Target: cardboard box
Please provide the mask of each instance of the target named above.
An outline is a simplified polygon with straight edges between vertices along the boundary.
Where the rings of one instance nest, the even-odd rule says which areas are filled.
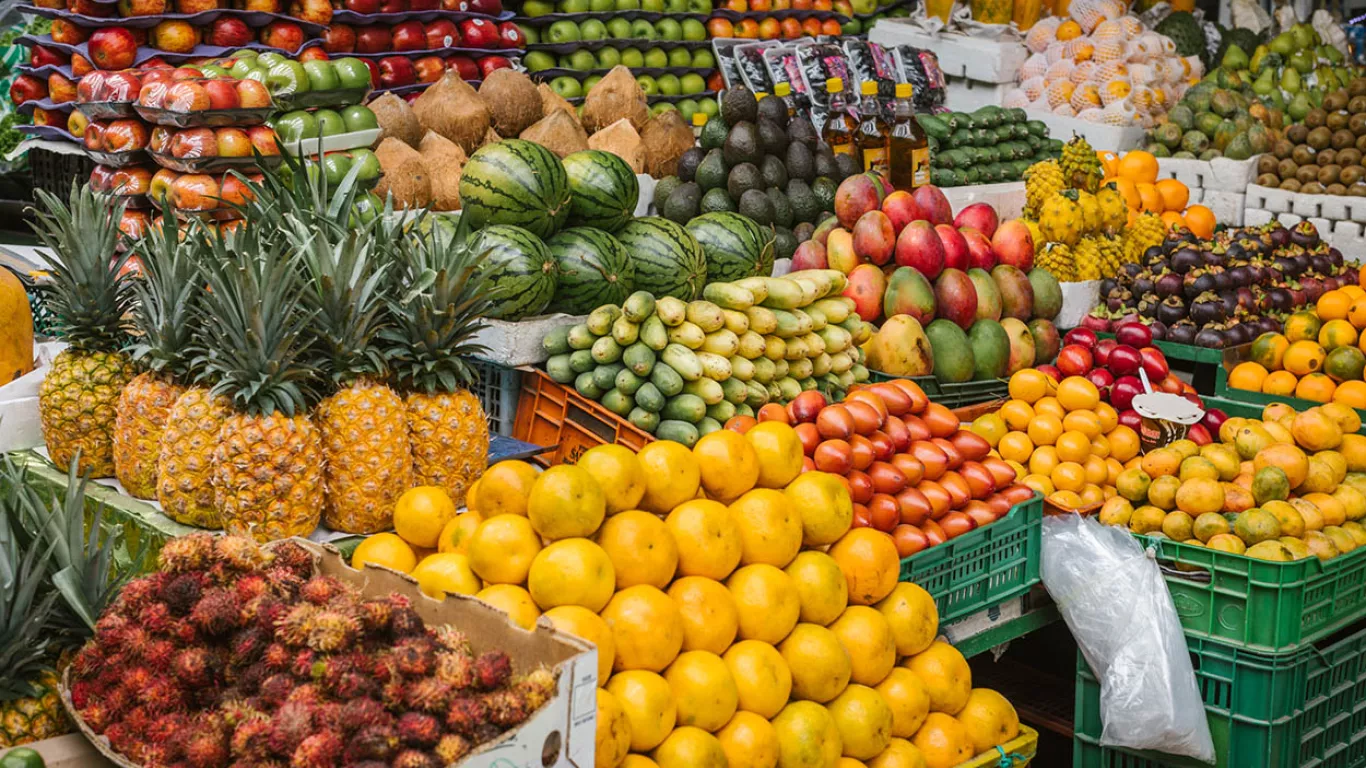
[[[290,540],[317,554],[319,572],[354,584],[367,596],[380,596],[396,592],[411,598],[413,607],[429,626],[452,624],[466,635],[475,654],[502,649],[511,657],[514,675],[525,673],[543,664],[558,672],[557,694],[516,729],[482,746],[455,765],[461,768],[593,768],[595,759],[597,666],[597,648],[583,639],[555,630],[545,618],[531,632],[514,625],[505,613],[470,596],[449,595],[443,600],[431,599],[420,591],[415,580],[406,574],[369,565],[361,572],[350,567],[335,548],[296,538]],[[112,750],[106,738],[94,734],[76,714],[63,676],[62,699],[69,714],[98,751],[121,768],[140,768]],[[62,768],[97,768],[103,764],[90,760]]]

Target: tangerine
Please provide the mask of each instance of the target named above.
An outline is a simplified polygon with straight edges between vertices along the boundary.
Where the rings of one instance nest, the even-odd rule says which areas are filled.
[[[1332,378],[1322,373],[1312,373],[1300,379],[1295,389],[1295,397],[1321,403],[1327,403],[1332,399],[1336,386]]]
[[[1328,321],[1342,319],[1347,319],[1353,303],[1352,298],[1346,292],[1335,289],[1326,292],[1321,295],[1315,305],[1315,310],[1321,320]]]
[[[1256,362],[1249,361],[1240,363],[1228,374],[1228,385],[1234,388],[1253,391],[1261,391],[1262,386],[1268,374],[1268,370],[1262,365]]]
[[[1322,346],[1315,341],[1307,340],[1298,340],[1291,343],[1286,352],[1283,361],[1284,369],[1297,377],[1302,377],[1320,370],[1326,356],[1326,352]]]
[[[1186,209],[1189,196],[1189,190],[1185,184],[1175,178],[1159,179],[1155,184],[1156,190],[1162,199],[1165,211],[1181,211]]]
[[[1136,184],[1143,183],[1152,184],[1156,182],[1159,170],[1156,157],[1151,153],[1140,150],[1132,150],[1120,157],[1116,167],[1116,175],[1122,179],[1126,179]],[[1081,31],[1078,26],[1077,34],[1072,37],[1079,36]],[[1059,34],[1057,39],[1062,40],[1066,39]],[[1058,29],[1061,33],[1062,26],[1066,26],[1066,22]]]
[[[1293,394],[1298,381],[1295,375],[1283,370],[1270,373],[1263,382],[1261,391],[1266,394],[1284,396]]]
[[[1200,239],[1207,239],[1212,238],[1217,221],[1213,211],[1205,205],[1190,205],[1185,211],[1184,218],[1186,227]]]

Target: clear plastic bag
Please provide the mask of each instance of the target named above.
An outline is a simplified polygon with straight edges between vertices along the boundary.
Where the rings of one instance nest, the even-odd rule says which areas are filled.
[[[1101,686],[1102,745],[1141,750],[1155,750],[1214,764],[1215,753],[1201,696],[1195,680],[1183,632],[1159,568],[1126,529],[1102,525],[1092,519],[1074,515],[1045,517],[1042,535],[1042,579]]]

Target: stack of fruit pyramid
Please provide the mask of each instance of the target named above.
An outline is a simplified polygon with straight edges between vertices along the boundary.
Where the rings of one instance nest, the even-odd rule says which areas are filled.
[[[1060,282],[1097,280],[1117,273],[1122,263],[1134,262],[1149,247],[1161,242],[1164,229],[1159,217],[1148,215],[1131,217],[1126,202],[1113,181],[1102,185],[1103,168],[1099,155],[1084,138],[1076,136],[1065,146],[1060,160],[1035,163],[1026,173],[1026,197],[1025,220],[1035,240],[1038,265],[1054,274]]]
[[[1019,732],[1016,711],[1000,693],[971,687],[971,671],[960,652],[937,638],[938,614],[933,598],[917,585],[898,582],[899,558],[890,536],[856,522],[847,485],[834,474],[802,470],[802,445],[794,427],[767,420],[743,433],[726,429],[702,437],[692,449],[668,440],[650,443],[637,454],[617,444],[592,447],[573,465],[559,465],[542,472],[521,461],[504,461],[490,468],[468,493],[469,510],[444,523],[437,547],[451,563],[446,580],[424,582],[424,589],[475,594],[529,628],[543,615],[556,626],[598,646],[597,767],[711,768],[843,764],[841,757],[872,767],[958,765],[1011,739]],[[398,536],[385,533],[361,542],[351,563],[402,566],[413,561]]]

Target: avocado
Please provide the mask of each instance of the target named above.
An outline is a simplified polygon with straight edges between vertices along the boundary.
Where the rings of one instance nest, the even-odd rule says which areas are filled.
[[[727,180],[726,188],[731,198],[735,200],[740,200],[744,193],[750,190],[763,188],[763,180],[758,168],[752,163],[745,162],[732,167]]]
[[[721,118],[729,125],[734,125],[742,121],[753,123],[757,118],[757,104],[754,94],[747,88],[742,86],[735,88],[727,89],[722,95],[719,106]]]
[[[799,119],[790,122],[787,129],[788,136],[790,141],[803,144],[809,149],[814,149],[818,141],[814,127],[807,119]]]
[[[790,179],[799,179],[805,181],[809,181],[815,178],[814,166],[814,159],[811,151],[806,144],[795,141],[787,146],[785,166]]]
[[[773,208],[773,223],[779,227],[790,228],[794,221],[794,211],[788,198],[784,192],[775,186],[767,188],[766,193]]]
[[[680,184],[669,196],[660,210],[664,217],[679,224],[685,224],[698,215],[700,203],[702,199],[702,188],[694,181]]]
[[[734,125],[727,136],[722,148],[724,160],[728,166],[732,167],[745,162],[756,163],[761,160],[762,155],[757,128],[753,122],[742,121]]]
[[[773,155],[767,155],[759,165],[765,186],[783,188],[787,186],[788,180],[788,172],[781,159]]]
[[[722,149],[711,149],[696,170],[695,180],[704,191],[725,186],[727,182],[727,175],[726,166],[722,156]]]
[[[784,130],[775,122],[766,119],[762,119],[757,123],[759,144],[765,154],[781,157],[785,151],[789,141]]]
[[[789,117],[787,105],[780,97],[770,94],[759,101],[757,105],[757,116],[760,121],[766,119],[773,122],[783,129],[789,125]]]
[[[684,183],[678,176],[668,176],[658,182],[655,189],[652,199],[652,203],[657,209],[662,210],[664,203],[672,192]]]
[[[817,177],[828,177],[835,178],[838,174],[834,154],[827,149],[817,151],[815,158],[814,169]]]
[[[703,150],[720,149],[725,142],[729,132],[729,126],[719,116],[710,118],[703,128],[699,137],[700,146]]]
[[[860,162],[851,154],[840,154],[835,157],[838,178],[841,180],[848,178],[861,172]]]
[[[794,221],[803,222],[814,222],[820,210],[820,206],[814,195],[810,186],[804,181],[800,179],[791,179],[786,186],[786,195],[792,207]]]
[[[681,181],[687,182],[695,180],[695,173],[703,158],[705,157],[706,151],[700,147],[694,146],[685,151],[679,160],[678,167],[678,175]]]
[[[749,189],[738,200],[738,213],[751,219],[762,226],[766,226],[773,223],[774,212],[772,203],[764,192],[758,189]]]
[[[793,255],[798,243],[797,239],[793,231],[783,226],[775,227],[774,254],[775,259],[790,259]]]
[[[814,233],[815,225],[810,222],[799,222],[793,229],[793,234],[795,239],[798,244],[810,240]]]
[[[724,188],[718,187],[707,192],[701,199],[700,213],[727,212],[735,212],[737,207]]]
[[[837,185],[830,177],[820,176],[812,184],[810,188],[820,212],[833,211]],[[821,220],[819,216],[814,220]]]

